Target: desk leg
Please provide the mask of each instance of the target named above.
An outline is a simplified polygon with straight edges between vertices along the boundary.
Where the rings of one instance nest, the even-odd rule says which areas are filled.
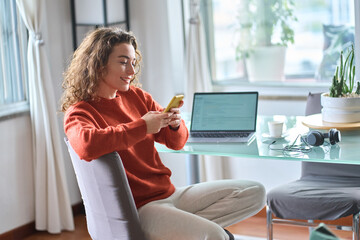
[[[187,181],[188,185],[189,185],[201,182],[200,181],[199,166],[199,157],[198,155],[188,154],[187,157],[186,161],[187,165]]]

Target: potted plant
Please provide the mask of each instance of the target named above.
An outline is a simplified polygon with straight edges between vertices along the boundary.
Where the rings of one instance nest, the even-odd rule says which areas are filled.
[[[293,13],[294,11],[294,0],[242,0],[239,6],[237,20],[238,25],[237,29],[239,40],[236,49],[237,60],[245,59],[245,62],[248,75],[249,81],[271,81],[284,79],[284,68],[286,48],[289,43],[294,43],[294,32],[289,24],[297,20]]]
[[[340,56],[340,64],[336,68],[335,74],[334,74],[331,86],[328,93],[323,93],[321,96],[321,105],[323,106],[322,113],[322,117],[323,121],[330,122],[341,123],[360,122],[360,82],[355,80],[354,50],[352,45],[343,56],[345,52],[341,51]]]

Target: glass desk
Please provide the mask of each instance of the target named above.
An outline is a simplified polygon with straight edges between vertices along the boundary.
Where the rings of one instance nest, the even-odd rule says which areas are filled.
[[[186,154],[190,154],[188,164],[190,164],[189,170],[193,176],[191,181],[194,182],[198,181],[198,170],[197,155],[208,155],[225,156],[247,158],[256,158],[297,161],[304,161],[351,164],[356,164],[360,165],[360,130],[341,131],[341,141],[335,145],[325,144],[318,147],[312,147],[310,152],[300,152],[298,151],[288,152],[281,150],[286,146],[292,144],[297,138],[296,145],[301,144],[300,135],[306,135],[310,129],[302,124],[303,116],[284,116],[258,116],[257,129],[256,136],[248,143],[187,143],[182,150],[175,151],[167,148],[163,145],[156,143],[157,152],[166,152]],[[268,137],[268,130],[267,121],[280,120],[284,121],[284,133],[282,138],[275,139]],[[183,116],[189,128],[188,115]],[[327,130],[319,130],[322,132],[327,132]],[[328,142],[327,138],[324,142]]]

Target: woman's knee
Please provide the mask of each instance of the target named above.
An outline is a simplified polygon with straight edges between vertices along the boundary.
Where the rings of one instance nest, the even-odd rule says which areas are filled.
[[[265,200],[266,195],[266,191],[264,186],[261,183],[253,181],[250,183],[252,183],[252,187],[250,187],[254,189],[253,195],[254,193],[254,197],[258,199],[259,200]]]
[[[265,206],[266,196],[266,192],[265,188],[261,183],[253,181],[245,181],[239,180],[239,185],[235,191],[234,189],[233,195],[232,197],[238,199],[238,203],[240,208],[250,208],[255,210],[260,210]]]
[[[229,235],[225,232],[225,230],[220,227],[218,227],[210,229],[204,239],[209,240],[227,240],[229,239]]]
[[[265,206],[266,198],[266,190],[264,186],[260,183],[256,182],[254,182],[254,184],[256,187],[256,191],[254,193],[254,204],[257,208],[261,209]]]

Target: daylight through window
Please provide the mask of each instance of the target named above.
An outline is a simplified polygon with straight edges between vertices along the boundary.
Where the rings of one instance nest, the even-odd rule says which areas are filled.
[[[7,1],[0,1],[0,115],[3,115],[7,110],[12,111],[15,105],[18,106],[20,103],[27,104],[26,83],[26,55],[27,33],[24,24],[22,24],[19,14],[18,14],[15,0],[11,0]]]
[[[245,81],[257,81],[252,75],[263,71],[266,76],[259,76],[260,80],[266,81],[307,82],[314,83],[331,81],[339,56],[340,51],[352,45],[354,41],[354,0],[303,0],[299,1],[287,0],[211,0],[203,9],[209,51],[211,72],[214,83],[233,79],[241,79]],[[283,79],[273,72],[283,65]],[[279,50],[279,58],[276,52],[268,49],[268,45],[276,46]],[[277,67],[268,67],[272,61]],[[286,57],[281,61],[281,53]],[[265,61],[268,55],[270,63]]]

